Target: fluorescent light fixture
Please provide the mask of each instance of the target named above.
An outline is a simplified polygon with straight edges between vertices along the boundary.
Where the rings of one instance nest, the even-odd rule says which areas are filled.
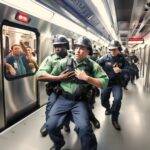
[[[113,29],[111,25],[112,25],[112,22],[111,22],[106,9],[104,5],[103,0],[90,0],[92,1],[94,5],[97,9],[99,13],[100,18],[101,16],[100,21],[101,19],[104,26],[105,28],[106,26],[106,30],[110,33],[108,34],[112,35],[113,38],[117,40],[118,38],[116,34],[114,29]]]
[[[86,35],[86,29],[83,28],[71,21],[57,13],[56,12],[50,22],[54,24],[62,27],[66,29],[76,33],[80,35]]]

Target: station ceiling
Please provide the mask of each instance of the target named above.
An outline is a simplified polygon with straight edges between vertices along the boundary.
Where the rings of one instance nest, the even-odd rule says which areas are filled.
[[[128,39],[131,37],[143,37],[147,35],[149,33],[150,29],[150,0],[101,0],[103,3],[107,12],[108,12],[108,16],[111,22],[111,26],[121,41],[123,45],[128,45]],[[114,38],[108,30],[104,24],[102,18],[98,12],[97,7],[96,8],[94,4],[94,0],[36,0],[40,3],[48,8],[61,14],[67,18],[97,35],[99,35],[105,38],[110,41],[110,40],[115,39]],[[116,16],[113,15],[115,14]]]

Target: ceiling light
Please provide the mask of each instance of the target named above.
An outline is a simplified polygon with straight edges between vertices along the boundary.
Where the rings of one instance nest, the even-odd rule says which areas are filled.
[[[98,11],[99,13],[100,18],[99,18],[103,24],[106,29],[109,33],[114,39],[118,39],[117,35],[116,35],[115,31],[112,27],[112,23],[109,16],[108,15],[106,8],[102,0],[91,0]]]

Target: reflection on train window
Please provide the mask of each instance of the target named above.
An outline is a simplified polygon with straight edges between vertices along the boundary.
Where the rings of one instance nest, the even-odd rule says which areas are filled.
[[[3,45],[4,63],[4,74],[7,80],[19,78],[26,76],[32,75],[36,72],[38,68],[37,63],[37,56],[35,44],[36,40],[36,34],[32,31],[30,31],[18,28],[3,25],[2,31],[3,37]]]

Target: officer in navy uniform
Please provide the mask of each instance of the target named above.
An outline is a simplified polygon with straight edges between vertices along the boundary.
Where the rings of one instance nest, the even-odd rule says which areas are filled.
[[[127,71],[128,73],[128,63],[125,58],[121,52],[122,49],[120,44],[119,41],[113,40],[112,40],[109,45],[108,48],[110,52],[110,53],[105,55],[96,61],[100,64],[108,76],[109,78],[108,87],[105,88],[101,90],[101,100],[102,106],[104,106],[106,108],[105,115],[109,115],[112,114],[112,123],[115,129],[117,130],[121,130],[121,128],[118,122],[119,113],[121,106],[121,101],[123,96],[122,83],[124,81],[123,76]],[[109,102],[111,91],[112,93],[114,98],[113,102],[112,107],[110,106],[110,102]]]
[[[130,58],[128,49],[127,48],[124,50],[124,54],[123,54],[128,63],[128,72],[124,73],[124,81],[123,84],[124,82],[123,87],[125,90],[128,90],[127,86],[130,80],[131,73],[132,69],[131,71],[131,64],[130,66],[131,62],[131,59]]]
[[[135,76],[137,80],[139,77],[139,70],[137,66],[137,64],[139,60],[137,56],[135,55],[135,51],[131,51],[130,55],[131,63],[132,72],[131,73],[131,83],[135,85],[135,81],[134,83],[135,79]]]
[[[50,75],[54,67],[58,64],[60,60],[68,56],[67,50],[69,50],[69,42],[65,36],[63,35],[58,34],[57,36],[56,34],[53,40],[53,45],[55,53],[48,56],[44,59],[39,68],[36,75],[37,75],[37,77],[38,81],[42,81],[46,82],[50,80],[47,80],[47,76],[51,76]],[[47,104],[46,109],[46,121],[48,117],[48,114],[56,99],[56,95],[53,91],[53,88],[58,84],[53,82],[46,84],[46,91],[48,95],[49,95]],[[46,129],[46,126],[44,122],[44,124],[40,130],[41,134],[43,137],[47,135],[48,133]],[[65,129],[66,132],[68,132],[70,131],[69,124],[66,124]]]
[[[99,58],[99,53],[97,49],[96,50],[96,46],[94,46],[93,51],[93,53],[91,57],[90,58],[95,61]]]
[[[57,99],[48,115],[49,117],[46,123],[46,126],[50,137],[54,144],[54,150],[60,150],[65,143],[62,135],[60,129],[65,120],[68,113],[71,117],[71,118],[78,130],[78,134],[81,142],[81,150],[97,150],[97,142],[90,123],[89,114],[87,108],[87,102],[86,102],[89,91],[92,85],[103,88],[107,86],[108,78],[99,65],[95,62],[88,58],[88,56],[92,51],[92,47],[91,42],[88,38],[84,37],[80,37],[75,44],[75,55],[71,58],[66,58],[61,60],[59,64],[55,67],[52,72],[53,78],[49,75],[49,80],[60,80],[60,76],[62,71],[71,72],[66,80],[62,79],[60,84],[61,92],[59,92]]]

